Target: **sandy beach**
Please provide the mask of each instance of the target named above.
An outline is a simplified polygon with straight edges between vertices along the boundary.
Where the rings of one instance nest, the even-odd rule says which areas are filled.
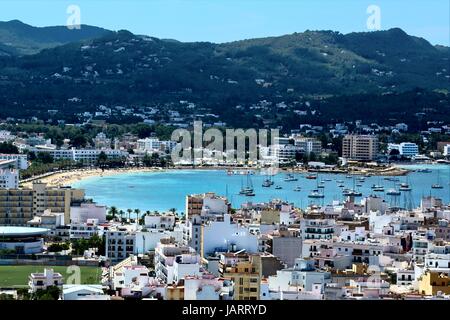
[[[68,171],[58,172],[53,173],[48,175],[44,177],[33,179],[33,181],[38,180],[45,183],[50,186],[69,186],[75,182],[91,177],[100,177],[128,173],[156,172],[164,170],[157,168],[119,168],[115,169],[77,169]],[[23,187],[32,187],[32,181],[28,181],[20,185]]]

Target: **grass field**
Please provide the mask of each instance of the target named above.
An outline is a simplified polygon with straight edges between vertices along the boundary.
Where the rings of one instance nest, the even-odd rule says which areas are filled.
[[[64,278],[64,283],[67,283],[67,278],[73,275],[73,271],[69,272],[68,271],[66,266],[28,266],[0,266],[0,287],[23,287],[28,285],[28,278],[31,273],[43,272],[45,268],[52,268],[55,272],[59,272]],[[102,272],[101,268],[95,267],[81,266],[80,268],[81,284],[87,283],[87,280],[91,284],[96,284],[100,283],[101,274]]]

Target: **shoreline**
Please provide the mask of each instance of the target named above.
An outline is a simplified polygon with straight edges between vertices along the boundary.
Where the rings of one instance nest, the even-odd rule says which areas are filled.
[[[209,166],[189,167],[184,167],[160,168],[155,167],[149,168],[137,168],[133,167],[127,168],[103,169],[97,168],[86,168],[55,172],[42,175],[38,177],[28,179],[19,186],[28,188],[32,186],[33,181],[40,181],[50,186],[56,187],[69,186],[76,182],[93,177],[100,177],[134,173],[157,172],[181,170],[226,170],[238,172],[241,171],[257,171],[261,169],[259,168],[224,166]],[[384,176],[403,176],[411,172],[409,170],[393,166],[381,169],[367,168],[353,168],[353,170],[337,169],[316,169],[294,168],[280,168],[280,172],[329,174],[342,174],[361,175]]]
[[[20,183],[21,187],[31,187],[34,180],[35,181],[40,181],[47,184],[49,186],[56,187],[69,186],[76,182],[89,178],[94,177],[101,177],[117,175],[122,174],[132,173],[155,172],[160,172],[166,169],[152,168],[128,168],[106,169],[103,170],[98,168],[92,169],[86,169],[76,169],[51,173],[43,177],[37,177],[34,179],[30,179],[24,183]]]

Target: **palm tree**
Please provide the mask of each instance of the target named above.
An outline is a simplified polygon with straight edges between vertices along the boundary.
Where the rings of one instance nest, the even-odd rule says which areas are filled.
[[[140,209],[134,209],[134,213],[136,214],[136,219],[135,217],[136,221],[139,221],[140,215],[140,211],[141,213]]]
[[[131,209],[127,209],[128,217],[128,221],[130,221],[131,215],[131,213],[134,211]]]
[[[123,217],[125,213],[123,210],[120,210],[118,213],[121,219],[122,222],[123,218]]]
[[[109,212],[108,212],[113,218],[114,221],[116,217],[116,216],[118,213],[118,211],[116,207],[114,206],[112,206],[109,210]]]
[[[145,213],[146,217],[147,216],[151,215],[151,211],[149,210],[148,209]]]
[[[175,214],[177,209],[176,208],[172,208],[168,210],[173,214],[174,216]]]

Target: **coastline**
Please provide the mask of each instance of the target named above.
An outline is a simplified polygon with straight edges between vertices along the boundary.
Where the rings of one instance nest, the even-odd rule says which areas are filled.
[[[40,181],[47,184],[49,186],[57,187],[68,186],[78,181],[92,177],[100,177],[116,175],[128,173],[158,172],[165,170],[160,168],[127,168],[105,169],[104,170],[97,168],[93,169],[76,169],[65,171],[56,172],[52,173],[40,178],[38,177],[31,179],[24,183],[21,183],[21,186],[27,188],[32,186],[33,181]]]
[[[250,170],[253,171],[260,170],[259,168],[224,166],[201,166],[193,167],[188,166],[184,167],[162,168],[153,167],[149,168],[137,168],[133,167],[127,168],[103,169],[97,168],[87,168],[75,169],[50,173],[40,176],[28,179],[19,185],[28,188],[32,186],[33,181],[40,181],[50,186],[56,187],[69,186],[78,181],[92,177],[102,177],[123,174],[153,172],[159,172],[171,170],[219,170],[242,171]],[[352,168],[355,170],[331,169],[316,169],[290,168],[280,169],[280,172],[305,173],[347,174],[358,175],[389,176],[402,176],[408,174],[410,170],[392,166],[384,169],[364,168]]]

